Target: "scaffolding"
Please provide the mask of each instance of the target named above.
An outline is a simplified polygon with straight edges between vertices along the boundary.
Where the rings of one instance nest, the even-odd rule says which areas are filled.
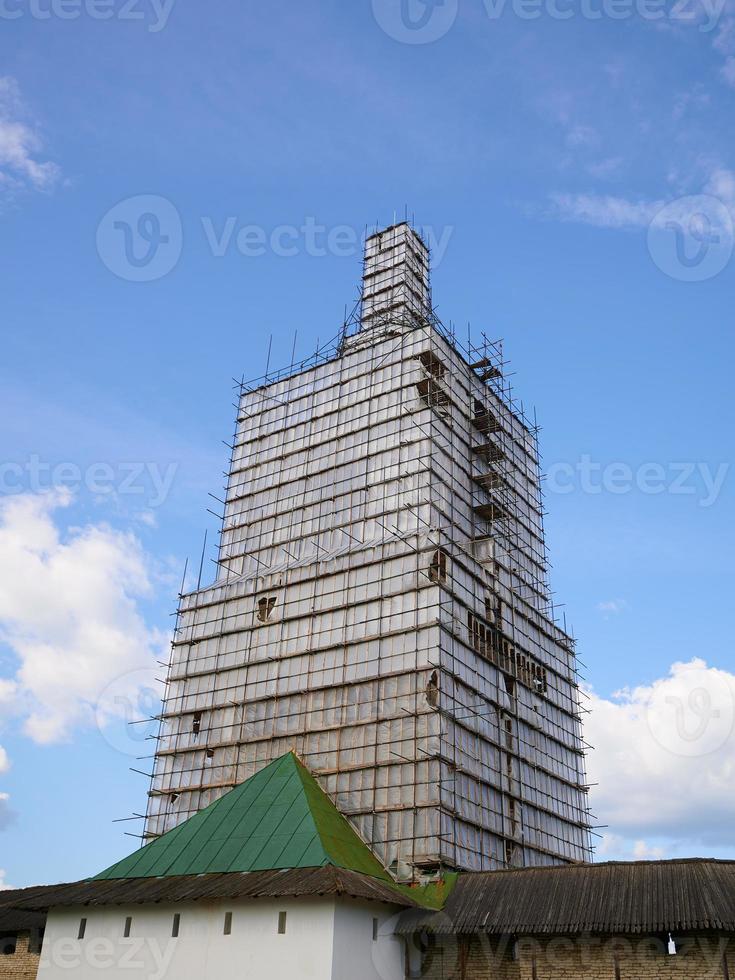
[[[299,364],[238,386],[238,416],[227,483],[216,582],[180,598],[146,817],[147,839],[167,831],[289,749],[295,749],[381,860],[404,880],[450,868],[473,870],[588,860],[591,852],[577,664],[573,640],[553,620],[544,536],[537,428],[513,399],[499,342],[463,343],[438,320],[431,306],[428,249],[419,235],[404,222],[367,238],[361,301],[332,345]]]

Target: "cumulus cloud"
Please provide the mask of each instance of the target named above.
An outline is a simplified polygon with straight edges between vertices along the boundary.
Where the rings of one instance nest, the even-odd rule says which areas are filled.
[[[76,728],[106,721],[122,714],[128,696],[132,699],[143,683],[151,683],[155,661],[163,655],[167,637],[147,625],[139,609],[139,601],[152,594],[152,564],[136,537],[102,524],[91,524],[62,533],[54,518],[71,503],[71,494],[58,491],[11,497],[0,503],[0,639],[15,657],[16,673],[0,682],[0,711],[18,716],[26,734],[38,743],[47,744],[67,739]]]
[[[598,611],[608,614],[618,614],[624,611],[627,607],[627,602],[623,599],[611,599],[602,601],[597,604]]]
[[[30,116],[22,98],[18,84],[14,77],[0,77],[0,189],[9,192],[23,188],[48,192],[60,178],[60,169],[54,162],[41,160],[39,156],[43,149],[43,143],[37,126]]]
[[[6,872],[4,869],[0,869],[0,891],[10,890],[14,887],[6,882]]]
[[[668,223],[677,222],[687,228],[697,217],[704,208],[711,226],[710,230],[731,239],[733,231],[732,223],[735,218],[735,171],[722,166],[711,167],[693,202],[689,193],[668,202],[662,199],[632,199],[619,196],[590,193],[555,193],[550,196],[551,207],[548,215],[560,220],[586,224],[602,228],[629,230],[647,227],[656,221],[659,214],[663,214],[662,220]],[[702,201],[698,195],[706,195],[720,202],[713,207]]]
[[[664,837],[685,853],[730,846],[735,808],[732,788],[735,782],[735,675],[695,658],[688,663],[674,662],[667,675],[648,684],[621,691],[608,700],[591,693],[585,737],[595,747],[588,760],[588,776],[594,786],[590,803],[600,822],[610,829],[599,855],[662,856],[663,850],[657,845]]]
[[[631,229],[647,226],[664,204],[660,201],[633,201],[622,197],[610,195],[557,193],[551,195],[552,215],[563,220],[614,229]]]

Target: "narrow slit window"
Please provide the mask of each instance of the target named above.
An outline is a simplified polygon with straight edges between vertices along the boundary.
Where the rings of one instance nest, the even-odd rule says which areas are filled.
[[[224,918],[223,934],[229,936],[232,932],[232,912],[226,912]]]
[[[277,601],[276,597],[264,597],[258,600],[258,608],[257,617],[259,622],[266,622],[269,620],[274,609]]]
[[[278,934],[283,936],[286,932],[287,914],[286,911],[280,911],[278,918]]]
[[[429,679],[426,690],[426,695],[428,706],[435,708],[438,706],[439,694],[439,684],[438,671],[433,671]]]
[[[379,919],[375,917],[372,920],[372,938],[374,942],[378,940],[379,930]]]
[[[431,563],[429,567],[429,577],[432,582],[443,583],[447,582],[447,572],[448,564],[446,552],[439,548],[433,555]]]
[[[80,920],[77,939],[81,940],[85,938],[86,929],[87,923],[87,919],[83,917]]]
[[[125,920],[123,935],[124,938],[129,938],[131,934],[132,922],[132,917],[128,916]]]
[[[504,722],[505,737],[506,747],[511,750],[514,748],[513,740],[513,726],[512,719],[505,717]]]
[[[509,817],[511,825],[511,831],[514,836],[517,832],[518,826],[517,805],[515,800],[511,799],[509,801]]]
[[[201,730],[202,712],[197,712],[193,715],[192,724],[192,731],[194,735],[198,736]]]
[[[176,912],[173,916],[172,925],[172,930],[171,934],[173,938],[177,938],[179,936],[180,928],[180,914]]]

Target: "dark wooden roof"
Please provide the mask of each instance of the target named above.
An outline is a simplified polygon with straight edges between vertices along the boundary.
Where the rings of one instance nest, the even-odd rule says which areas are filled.
[[[519,935],[601,933],[628,934],[711,930],[735,932],[735,861],[691,859],[647,862],[618,862],[461,874],[441,913],[411,910],[402,914],[398,930],[403,934],[425,931],[441,934],[472,934]]]
[[[0,891],[0,932],[29,932],[41,928],[45,925],[46,916],[45,912],[33,911],[15,908],[12,903],[18,895],[22,895],[26,890],[9,890]]]
[[[245,873],[233,872],[191,875],[101,880],[97,879],[68,884],[32,887],[13,893],[13,906],[18,909],[45,911],[51,908],[69,906],[102,906],[206,900],[276,898],[318,896],[343,896],[381,902],[409,908],[417,904],[382,880],[357,872],[327,866],[307,869],[273,870]]]

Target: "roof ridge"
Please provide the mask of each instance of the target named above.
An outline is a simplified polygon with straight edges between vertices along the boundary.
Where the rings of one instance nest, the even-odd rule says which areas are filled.
[[[334,857],[331,849],[330,842],[319,820],[309,806],[319,839],[331,866],[340,870],[357,870],[370,876],[393,883],[393,878],[374,854],[370,846],[363,838],[357,829],[339,809],[333,799],[322,787],[296,752],[292,749],[291,753],[296,761],[299,778],[306,794],[317,791],[331,809],[331,814],[338,822],[356,841],[363,849],[368,861],[369,870],[365,868],[356,869],[347,867]]]

